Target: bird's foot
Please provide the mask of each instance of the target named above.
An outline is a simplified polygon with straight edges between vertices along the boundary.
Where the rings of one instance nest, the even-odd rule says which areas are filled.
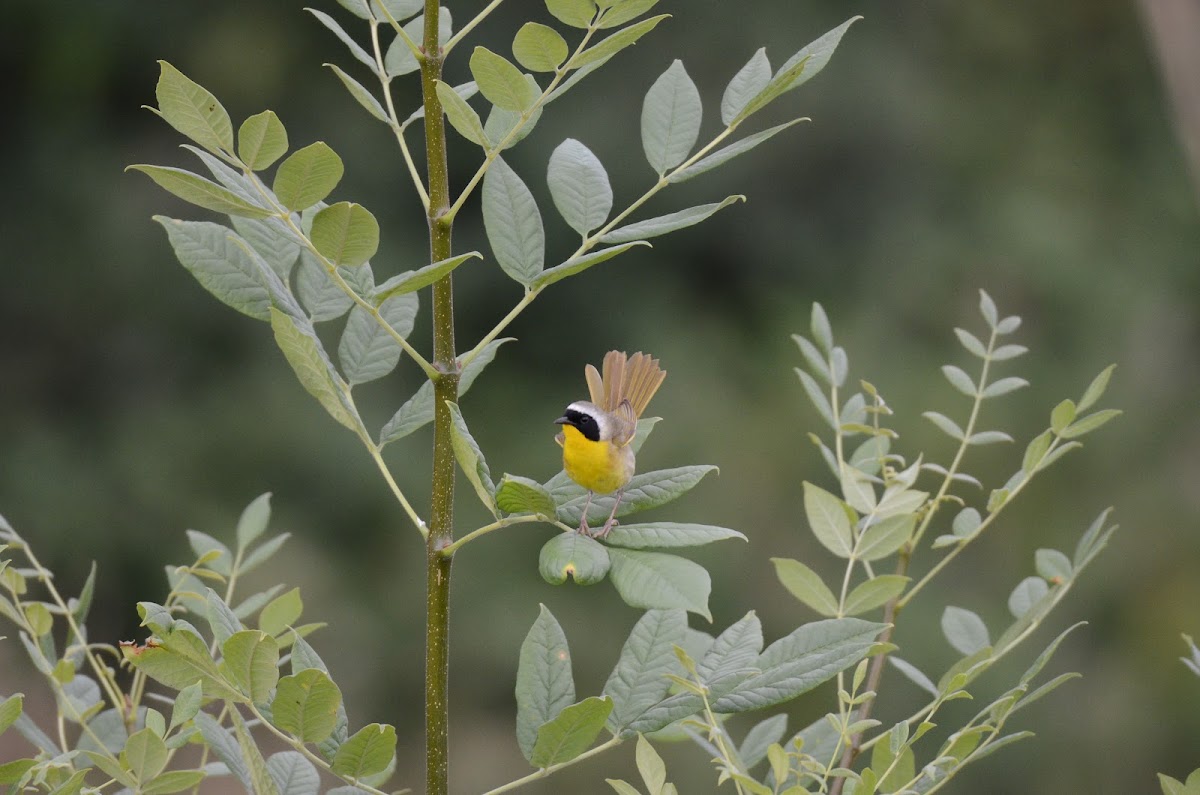
[[[592,534],[591,534],[593,538],[600,539],[606,538],[614,527],[620,523],[617,519],[610,518],[601,529]]]

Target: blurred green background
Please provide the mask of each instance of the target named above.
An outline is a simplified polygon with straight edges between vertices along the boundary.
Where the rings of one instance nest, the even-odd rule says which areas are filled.
[[[492,468],[544,479],[559,469],[552,419],[583,392],[582,367],[612,347],[653,351],[671,374],[649,412],[666,418],[639,459],[642,468],[713,462],[722,472],[656,517],[731,525],[751,537],[692,554],[711,569],[717,628],[757,609],[770,641],[813,617],[776,583],[768,557],[795,556],[832,575],[836,565],[803,526],[800,482],[831,484],[805,433],[819,426],[791,370],[801,359],[788,335],[806,329],[811,302],[824,303],[857,377],[876,383],[895,410],[902,453],[946,461],[950,443],[918,415],[930,407],[960,417],[966,408],[937,372],[941,363],[964,360],[950,329],[979,328],[977,287],[1026,320],[1015,338],[1033,353],[1003,368],[1034,385],[990,407],[985,423],[1026,440],[1045,426],[1050,408],[1111,362],[1120,364],[1106,403],[1127,413],[1053,468],[905,614],[897,637],[904,657],[936,673],[955,658],[936,626],[945,602],[977,610],[996,631],[1005,625],[1008,590],[1031,571],[1036,547],[1071,548],[1092,517],[1111,504],[1123,529],[1026,653],[1078,619],[1091,622],[1067,642],[1052,667],[1085,674],[1014,722],[1040,735],[970,769],[950,790],[963,793],[1131,793],[1156,791],[1156,770],[1182,777],[1200,763],[1200,682],[1179,663],[1181,630],[1200,635],[1200,416],[1197,412],[1200,216],[1150,43],[1135,4],[1113,0],[933,2],[665,2],[675,17],[560,102],[508,159],[533,187],[550,229],[550,259],[575,245],[553,210],[542,179],[550,149],[568,135],[583,140],[608,166],[620,208],[651,184],[636,131],[643,92],[674,58],[682,58],[707,103],[705,135],[713,133],[724,83],[763,44],[774,65],[854,12],[863,14],[824,74],[755,119],[755,129],[803,114],[814,119],[716,172],[667,191],[646,210],[652,215],[745,192],[750,202],[552,289],[510,328],[514,337],[463,404]],[[280,1],[52,4],[7,0],[0,17],[0,72],[6,102],[0,132],[0,240],[6,281],[0,291],[0,510],[37,548],[67,590],[78,588],[93,558],[101,566],[92,636],[107,640],[141,637],[134,602],[164,595],[163,565],[188,561],[185,527],[229,538],[240,509],[259,492],[274,491],[274,528],[295,534],[284,553],[248,587],[284,580],[303,587],[307,619],[331,623],[312,639],[345,692],[353,725],[382,720],[399,725],[401,769],[393,783],[420,788],[423,562],[419,541],[361,448],[300,389],[264,327],[217,304],[176,262],[151,213],[201,217],[123,166],[138,162],[193,166],[175,133],[148,112],[161,57],[217,93],[236,121],[269,106],[286,122],[294,147],[322,138],[344,157],[347,173],[335,196],[364,202],[385,227],[375,269],[380,278],[424,263],[424,222],[388,130],[363,114],[322,62],[357,67],[340,44],[297,4]],[[535,564],[547,531],[529,525],[497,533],[469,547],[455,562],[452,727],[454,792],[477,792],[528,772],[514,742],[512,688],[519,646],[542,601],[559,617],[571,642],[580,694],[598,692],[636,615],[607,584],[589,589],[545,585]],[[466,265],[455,282],[460,348],[474,344],[520,295],[491,261]],[[604,775],[631,775],[627,748],[525,790],[529,792],[605,792]],[[540,3],[508,2],[470,41],[503,52],[524,20],[551,21]],[[379,424],[419,385],[417,369],[406,366],[363,390],[366,415]],[[424,432],[388,449],[402,487],[415,496],[427,489],[430,436]],[[716,791],[702,752],[667,748],[671,776],[686,793]],[[993,488],[1019,464],[1020,448],[982,447],[967,467]],[[12,638],[0,644],[3,689],[44,693]],[[886,676],[880,718],[908,715],[919,695],[893,672]],[[793,731],[833,706],[824,689],[790,707]],[[486,248],[474,200],[457,232],[456,249]],[[478,157],[456,137],[451,178],[461,188]],[[485,521],[468,488],[460,489],[459,526],[465,531]],[[414,77],[396,83],[400,111],[416,106]],[[450,3],[460,21],[484,3]],[[983,690],[1004,688],[1004,670],[982,681]],[[466,79],[462,57],[450,65],[452,82]],[[428,345],[427,313],[413,339]],[[331,0],[318,5],[351,24]]]

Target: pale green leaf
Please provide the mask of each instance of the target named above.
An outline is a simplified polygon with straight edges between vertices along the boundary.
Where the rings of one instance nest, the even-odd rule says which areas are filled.
[[[755,725],[747,734],[737,752],[748,770],[756,766],[766,758],[768,746],[780,743],[786,730],[788,716],[784,714],[778,714],[764,720]]]
[[[921,688],[935,697],[939,695],[937,687],[926,675],[913,665],[904,660],[893,655],[889,655],[888,661],[909,680]]]
[[[407,271],[390,278],[376,287],[371,297],[377,306],[391,297],[414,292],[438,281],[454,271],[458,266],[472,259],[482,259],[480,252],[469,252],[436,262],[413,271]]]
[[[610,244],[622,243],[655,237],[695,225],[707,219],[720,210],[738,201],[745,201],[745,197],[741,195],[728,196],[721,202],[702,205],[645,220],[617,228],[601,237],[599,242]]]
[[[832,494],[808,482],[803,482],[805,513],[811,530],[819,542],[836,555],[843,558],[849,558],[853,550],[852,529],[852,521],[848,509],[842,501]]]
[[[340,24],[325,12],[312,8],[304,8],[310,13],[345,44],[355,58],[364,65],[373,71],[377,68],[374,59],[342,28]]]
[[[326,144],[318,141],[295,152],[282,162],[276,172],[272,188],[279,201],[290,210],[297,211],[310,207],[323,200],[331,193],[343,176],[344,168],[341,158]]]
[[[599,159],[585,145],[574,139],[568,138],[555,148],[550,157],[547,178],[553,202],[568,225],[583,236],[602,225],[612,209],[613,195],[607,174]]]
[[[168,759],[168,751],[162,739],[147,727],[130,735],[120,755],[122,765],[139,781],[150,781],[163,770]]]
[[[1116,365],[1114,364],[1107,367],[1096,376],[1085,391],[1079,402],[1077,409],[1079,411],[1085,411],[1095,404],[1103,395],[1106,390]]]
[[[988,385],[982,393],[982,397],[986,399],[1001,396],[1029,385],[1028,381],[1022,378],[1016,377],[1006,377],[998,380]]]
[[[540,484],[528,478],[506,474],[497,485],[495,497],[497,506],[507,514],[538,514],[550,517],[555,516],[556,506],[549,492]]]
[[[633,549],[660,548],[673,548],[699,546],[723,540],[736,538],[746,541],[745,535],[732,529],[710,525],[669,522],[657,522],[638,524],[622,524],[614,526],[604,540],[607,545]]]
[[[800,118],[772,127],[739,140],[734,143],[710,153],[688,166],[675,171],[667,178],[670,183],[680,183],[713,169],[763,143],[784,130],[808,119]]]
[[[603,729],[613,705],[608,698],[590,697],[577,704],[565,707],[551,720],[538,729],[536,741],[530,756],[530,761],[535,767],[544,768],[567,762],[577,757],[589,748]]]
[[[956,389],[963,394],[969,397],[975,397],[977,393],[977,387],[975,383],[967,373],[957,366],[951,365],[944,365],[941,369],[943,374],[950,383]]]
[[[339,344],[338,357],[342,370],[350,384],[354,385],[378,379],[390,373],[397,365],[401,357],[402,349],[392,336],[376,319],[373,315],[361,306],[355,306],[351,312]],[[419,306],[417,294],[413,293],[402,293],[386,300],[377,308],[382,317],[400,337],[405,338],[412,332]]]
[[[954,421],[939,412],[931,411],[925,411],[921,415],[935,424],[938,428],[955,440],[961,441],[964,437],[964,432]]]
[[[216,592],[211,588],[205,587],[205,614],[213,633],[214,638],[218,644],[223,644],[233,634],[240,632],[243,628],[237,616]]]
[[[915,528],[916,516],[912,514],[896,514],[871,524],[861,533],[858,544],[858,557],[868,561],[874,561],[887,557],[900,549],[909,541]]]
[[[341,700],[341,692],[324,671],[313,668],[280,679],[271,707],[274,724],[304,742],[319,742],[330,736],[334,729]]]
[[[776,73],[777,77],[786,73],[798,64],[803,63],[804,67],[802,72],[784,87],[784,91],[792,90],[816,76],[828,63],[849,27],[863,17],[855,16],[805,46],[784,63]]]
[[[972,611],[953,606],[947,606],[942,614],[941,627],[944,635],[953,648],[964,655],[973,655],[990,645],[989,633],[982,619]]]
[[[1121,410],[1107,409],[1091,413],[1077,420],[1061,432],[1061,436],[1066,439],[1073,439],[1095,430],[1121,414]]]
[[[796,598],[823,616],[832,617],[838,613],[838,600],[816,572],[801,562],[792,559],[780,558],[772,558],[777,576],[786,589]]]
[[[847,595],[844,611],[844,615],[859,615],[882,606],[892,599],[900,595],[910,580],[908,577],[890,574],[877,576],[858,585]]]
[[[687,625],[686,612],[681,609],[649,610],[638,620],[624,644],[617,662],[601,693],[612,699],[614,707],[606,725],[617,734],[647,709],[663,699],[671,685],[667,675],[678,672],[679,664],[673,651],[674,647],[683,643]]]
[[[379,242],[379,226],[374,216],[361,205],[347,202],[339,202],[320,211],[313,219],[311,238],[313,245],[321,255],[337,266],[353,267],[367,262],[376,252]]]
[[[579,69],[600,61],[606,60],[622,50],[634,44],[670,15],[658,15],[621,29],[584,51],[567,62],[565,69]]]
[[[537,96],[531,89],[522,72],[505,58],[481,46],[476,46],[469,61],[469,68],[481,94],[495,106],[511,111],[522,112],[531,107]]]
[[[206,643],[194,632],[181,629],[159,635],[157,643],[140,646],[125,644],[121,648],[125,660],[154,679],[170,688],[178,690],[200,681],[205,696],[243,702],[243,697],[227,684],[210,655]]]
[[[1054,549],[1038,549],[1035,554],[1035,569],[1040,576],[1051,582],[1059,583],[1071,580],[1073,576],[1073,571],[1070,559],[1063,553]]]
[[[772,77],[770,64],[765,52],[765,48],[760,48],[733,78],[727,86],[723,96],[721,107],[721,117],[724,124],[728,125],[737,117],[750,101],[764,90]]]
[[[232,153],[234,148],[232,124],[228,113],[214,95],[184,75],[168,62],[159,60],[160,75],[156,88],[156,97],[160,114],[165,121],[181,133],[210,151]]]
[[[624,494],[616,513],[618,517],[666,504],[694,488],[704,476],[717,468],[710,465],[695,465],[671,469],[659,470],[636,474],[624,489]],[[559,518],[567,525],[579,525],[587,495],[581,487],[571,483],[564,486],[561,491],[552,488],[551,492],[559,504]],[[596,495],[591,501],[587,516],[589,524],[599,524],[604,522],[612,511],[616,495]]]
[[[711,620],[708,604],[711,582],[708,572],[700,565],[681,557],[660,553],[610,548],[609,555],[612,566],[610,574],[613,583],[623,600],[631,606],[648,609],[682,608]]]
[[[279,677],[278,667],[279,647],[273,636],[261,631],[245,630],[234,634],[224,641],[221,648],[223,658],[220,668],[221,673],[254,703],[262,703],[266,701],[275,687]]]
[[[294,588],[275,598],[264,607],[259,617],[259,626],[262,631],[272,636],[278,636],[290,626],[294,625],[303,612],[303,605],[299,588]]]
[[[242,198],[232,191],[191,172],[177,168],[139,164],[129,166],[126,170],[135,170],[145,174],[161,187],[179,198],[203,208],[220,213],[251,218],[264,218],[272,214],[272,211]]]
[[[1039,601],[1050,591],[1045,579],[1035,576],[1031,576],[1022,580],[1011,593],[1008,599],[1008,607],[1014,618],[1021,618]]]
[[[516,682],[517,718],[517,740],[526,759],[531,759],[538,737],[538,729],[575,701],[575,690],[567,641],[560,626],[548,609],[541,604],[539,615],[522,644]]]
[[[660,0],[618,0],[614,2],[606,2],[601,4],[609,6],[597,23],[597,28],[604,29],[616,27],[630,21],[643,14],[655,6]]]
[[[535,22],[528,22],[519,29],[512,46],[513,55],[522,66],[534,72],[553,72],[569,55],[568,45],[561,35],[552,28]]]
[[[195,717],[201,705],[202,695],[202,687],[199,681],[184,688],[176,695],[172,709],[170,721],[168,725],[169,729],[173,730]]]
[[[333,70],[336,75],[355,101],[369,113],[374,118],[385,123],[389,123],[388,114],[375,96],[363,85],[335,64],[328,63],[323,64]]]
[[[491,478],[489,467],[477,443],[469,430],[457,404],[447,401],[447,406],[451,415],[451,440],[455,456],[465,475],[474,488],[481,502],[492,512],[496,513],[495,498],[495,485]]]
[[[351,430],[356,430],[359,426],[358,419],[343,401],[346,388],[334,372],[311,327],[302,327],[296,319],[272,307],[270,317],[276,341],[304,388],[319,401],[334,419]]]
[[[456,90],[447,84],[439,80],[436,85],[436,92],[447,118],[458,133],[468,140],[486,149],[490,146],[479,116]]]
[[[265,532],[270,518],[270,503],[271,493],[267,492],[255,498],[243,511],[238,520],[236,531],[237,542],[239,550],[245,550]]]
[[[389,14],[396,21],[402,21],[421,11],[423,7],[421,0],[338,0],[339,4],[363,20],[377,19],[386,26]]]
[[[636,746],[635,757],[638,769],[648,792],[652,795],[659,795],[666,781],[666,769],[663,760],[644,735],[639,735]]]
[[[18,693],[11,696],[0,702],[0,734],[2,734],[21,716],[23,708],[23,694]]]
[[[331,767],[334,774],[353,780],[359,779],[379,773],[386,769],[395,754],[397,740],[395,726],[372,723],[362,728],[339,747],[332,761]]]
[[[507,275],[527,287],[543,272],[545,240],[542,218],[533,195],[521,179],[502,158],[496,158],[484,177],[481,194],[482,210],[485,229],[496,260]]]
[[[320,778],[316,768],[303,754],[296,751],[282,751],[274,754],[266,760],[266,769],[280,795],[317,795],[320,788]]]
[[[240,127],[238,133],[238,153],[241,160],[251,169],[256,171],[267,168],[286,153],[288,146],[287,133],[282,123],[273,111],[267,110],[247,118]]]
[[[641,133],[644,151],[649,164],[661,176],[684,161],[697,142],[702,116],[702,104],[698,90],[680,60],[675,60],[650,88],[644,99],[641,118]]]
[[[651,246],[647,241],[635,241],[599,250],[572,258],[561,264],[548,269],[539,274],[528,286],[530,290],[540,290],[563,279],[577,274],[595,265],[608,260],[635,247],[642,246]]]
[[[579,585],[590,585],[602,581],[607,575],[611,567],[610,555],[604,545],[581,533],[572,532],[558,534],[544,544],[539,554],[539,573],[550,584],[561,585],[570,577]]]
[[[578,28],[587,28],[591,23],[597,10],[595,0],[544,0],[551,15],[567,25]]]
[[[288,280],[301,249],[301,243],[282,220],[276,217],[256,219],[234,216],[230,218],[233,227],[244,240],[270,267],[285,284]]]

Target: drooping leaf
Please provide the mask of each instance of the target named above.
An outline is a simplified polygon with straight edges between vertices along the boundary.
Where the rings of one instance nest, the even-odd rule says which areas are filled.
[[[541,604],[539,615],[522,644],[516,682],[517,718],[517,740],[526,759],[531,759],[538,737],[539,727],[553,719],[575,700],[575,690],[567,641],[561,627],[547,608]]]
[[[539,554],[539,573],[549,584],[562,585],[569,577],[579,585],[590,585],[602,581],[611,569],[610,555],[605,547],[593,539],[581,533],[560,533],[545,543]]]
[[[145,174],[161,187],[176,196],[200,207],[220,213],[251,218],[264,218],[272,214],[272,211],[240,197],[232,191],[191,172],[177,168],[140,164],[128,166],[128,170],[134,170]]]
[[[1022,580],[1011,593],[1008,599],[1008,607],[1014,618],[1020,619],[1038,602],[1049,593],[1049,587],[1042,577],[1031,576]]]
[[[495,257],[505,273],[527,288],[542,272],[544,265],[545,237],[542,219],[535,200],[527,186],[502,158],[497,157],[484,177],[481,198],[485,229]]]
[[[457,404],[446,401],[451,415],[451,440],[455,456],[467,479],[471,483],[480,499],[489,510],[495,513],[495,485],[491,478],[490,471],[482,452],[469,430]]]
[[[449,85],[439,80],[436,85],[436,93],[448,120],[457,132],[469,141],[487,149],[489,142],[478,114],[456,90]]]
[[[644,151],[649,164],[661,176],[685,160],[697,141],[702,117],[702,106],[699,92],[680,60],[675,60],[650,88],[644,99],[641,118],[641,133]]]
[[[602,225],[612,209],[613,195],[607,173],[599,160],[585,145],[574,139],[568,138],[552,152],[549,163],[547,179],[554,203],[568,225],[583,236]]]
[[[371,92],[371,91],[335,64],[328,63],[324,65],[332,70],[355,101],[373,117],[385,123],[390,122],[387,112]]]
[[[319,401],[334,419],[351,430],[356,430],[359,425],[357,418],[343,402],[344,387],[329,363],[314,332],[308,327],[302,327],[296,319],[272,307],[270,307],[270,318],[276,341],[304,388]]]
[[[908,679],[922,689],[936,697],[939,693],[936,685],[922,672],[915,666],[900,658],[894,655],[890,655],[887,660]]]
[[[609,555],[612,566],[610,574],[613,583],[625,602],[631,606],[648,609],[682,608],[711,620],[708,604],[711,582],[708,572],[700,565],[681,557],[660,553],[610,548]]]
[[[312,8],[304,8],[310,13],[345,44],[355,58],[361,63],[372,70],[377,68],[373,58],[349,35],[334,18],[320,10]]]
[[[342,370],[351,385],[365,383],[383,377],[396,368],[403,350],[388,331],[363,307],[355,306],[351,312],[339,344],[338,357]],[[405,339],[412,332],[419,307],[418,296],[414,293],[404,293],[385,300],[378,308],[378,312],[397,334]]]

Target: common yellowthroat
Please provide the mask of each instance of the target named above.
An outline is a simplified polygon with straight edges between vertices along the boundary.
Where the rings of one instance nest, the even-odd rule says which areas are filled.
[[[564,468],[570,479],[589,491],[578,532],[603,538],[610,532],[626,486],[635,474],[635,455],[631,445],[637,429],[637,421],[666,376],[657,359],[638,351],[631,357],[621,351],[611,351],[604,357],[601,373],[591,364],[586,365],[585,374],[591,400],[572,402],[555,422],[564,428],[554,439],[562,446]],[[593,535],[588,527],[587,512],[594,494],[609,494],[615,492],[617,496],[610,516],[601,530]]]

